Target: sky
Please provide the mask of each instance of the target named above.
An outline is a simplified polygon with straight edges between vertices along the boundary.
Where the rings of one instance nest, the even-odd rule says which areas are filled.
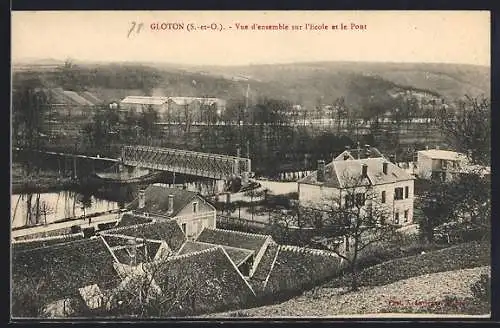
[[[326,61],[424,62],[490,65],[490,14],[486,11],[279,11],[270,12],[256,11],[60,11],[40,11],[36,12],[12,12],[12,28],[11,49],[13,62],[28,59],[48,59],[86,61],[107,61],[162,62],[189,65],[236,65]],[[252,30],[252,24],[263,25],[287,25],[289,30]],[[162,23],[177,23],[184,24],[184,30],[161,29]],[[327,30],[306,30],[306,24],[329,26]],[[236,24],[247,25],[247,30],[238,29]],[[211,23],[215,27],[222,30],[210,30]],[[303,29],[292,30],[292,24]],[[160,26],[159,30],[151,29],[156,25]],[[202,24],[209,27],[205,30],[201,29]],[[342,29],[341,23],[348,28]]]

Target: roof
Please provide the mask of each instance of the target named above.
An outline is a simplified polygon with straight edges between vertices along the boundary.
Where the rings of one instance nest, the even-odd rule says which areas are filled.
[[[132,254],[134,246],[132,243],[133,239],[125,236],[103,234],[102,237],[110,248],[114,255],[121,264],[130,264],[133,259]],[[157,241],[145,239],[137,239],[135,244],[136,252],[134,261],[137,263],[141,263],[151,261],[155,256],[161,245],[161,241]]]
[[[257,254],[264,245],[267,240],[271,239],[271,236],[239,232],[237,231],[218,229],[213,229],[205,228],[200,234],[195,241],[227,246],[254,251]]]
[[[147,187],[145,191],[145,206],[144,211],[154,214],[166,215],[169,209],[168,206],[168,196],[173,194],[173,211],[169,216],[174,216],[178,213],[195,198],[204,199],[195,193],[190,191],[178,188],[171,188],[158,184],[154,184]]]
[[[159,97],[139,96],[129,96],[120,101],[123,104],[131,104],[152,105],[160,105],[164,104],[168,101],[168,97]]]
[[[185,241],[186,238],[179,224],[174,220],[158,220],[158,221],[130,226],[120,227],[106,230],[102,233],[108,235],[113,234],[117,234],[153,240],[164,240],[174,252],[178,251]]]
[[[433,159],[454,160],[459,160],[464,158],[464,155],[457,152],[444,150],[432,149],[430,150],[426,150],[418,151],[418,154],[421,154],[425,156]]]
[[[323,282],[328,278],[338,275],[341,269],[341,259],[332,252],[294,246],[285,245],[281,245],[276,258],[265,287],[267,291],[274,293],[281,293],[287,290],[303,290],[304,287]]]
[[[262,257],[252,277],[252,282],[256,281],[260,282],[264,282],[269,274],[272,268],[273,263],[279,250],[279,244],[270,244],[267,248]]]
[[[187,241],[181,248],[178,253],[178,255],[182,255],[208,249],[219,246],[223,247],[223,248],[231,259],[235,264],[237,266],[241,265],[244,262],[254,253],[254,251],[246,249],[239,248],[222,245],[218,245],[214,244],[201,242],[197,241]]]
[[[80,93],[80,97],[81,96],[87,100],[95,105],[104,103],[103,102],[103,101],[95,96],[95,95],[88,91],[83,91],[85,92]]]
[[[93,238],[30,250],[12,251],[12,266],[13,294],[37,291],[35,292],[44,298],[40,302],[46,303],[68,297],[77,296],[79,288],[97,284],[100,288],[105,289],[116,287],[119,283],[119,279],[113,267],[114,260],[108,249],[100,238]]]
[[[191,297],[179,299],[179,307],[171,311],[172,316],[191,314],[185,311],[192,311],[193,307],[197,313],[215,312],[229,308],[242,307],[255,297],[252,289],[232,262],[222,247],[216,246],[208,249],[179,256],[170,257],[165,260],[145,264],[143,268],[147,271],[152,269],[159,273],[153,278],[164,293],[172,290],[172,284],[181,288],[190,288],[193,292]]]
[[[125,213],[123,214],[122,214],[121,218],[116,227],[124,227],[129,226],[146,223],[152,222],[152,219],[143,217],[143,216],[136,215],[132,213]]]
[[[94,106],[94,104],[81,96],[77,93],[73,91],[69,91],[65,90],[64,93],[64,95],[79,105],[90,106]]]
[[[347,188],[355,186],[368,185],[375,185],[398,182],[399,181],[413,180],[414,178],[408,173],[394,164],[383,158],[366,158],[368,159],[353,160],[333,161],[325,166],[325,182],[317,182],[317,171],[316,171],[302,179],[298,183],[304,184],[321,185],[332,188]],[[362,178],[362,165],[367,164],[367,178]],[[383,163],[388,163],[387,174],[383,174]]]
[[[225,100],[217,98],[209,97],[164,97],[142,96],[128,96],[121,101],[121,103],[128,104],[156,105],[162,105],[168,102],[172,102],[178,105],[184,106],[192,103],[196,101],[201,103],[210,105],[215,104],[225,104]]]
[[[364,147],[366,148],[355,149],[351,149],[343,151],[342,153],[337,156],[334,160],[345,160],[345,156],[352,160],[355,159],[376,158],[382,158],[384,157],[380,151],[377,148],[373,147]]]

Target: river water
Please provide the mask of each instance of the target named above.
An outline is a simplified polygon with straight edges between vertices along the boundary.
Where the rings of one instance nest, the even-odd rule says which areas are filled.
[[[11,227],[13,228],[40,223],[50,223],[60,219],[116,209],[118,209],[120,205],[116,202],[98,198],[94,196],[84,195],[71,191],[63,191],[61,192],[43,193],[23,194],[15,194],[11,195]],[[29,213],[31,210],[31,220]]]

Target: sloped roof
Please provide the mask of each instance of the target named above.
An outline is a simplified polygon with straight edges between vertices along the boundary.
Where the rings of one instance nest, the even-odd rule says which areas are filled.
[[[178,253],[178,255],[182,255],[200,251],[220,246],[224,249],[234,263],[238,266],[248,259],[253,253],[255,252],[251,250],[233,247],[222,245],[218,245],[214,244],[195,241],[187,241],[181,248]]]
[[[170,216],[174,216],[178,213],[194,199],[197,198],[202,198],[195,193],[187,190],[176,188],[171,188],[158,184],[154,184],[147,187],[145,191],[145,211],[151,213],[157,213],[165,216],[168,210],[168,196],[173,194],[173,212]]]
[[[194,307],[196,313],[216,312],[218,310],[239,307],[253,300],[255,296],[252,289],[232,262],[222,247],[218,246],[201,251],[168,258],[162,261],[157,261],[143,265],[145,271],[152,270],[159,273],[153,278],[165,294],[172,290],[172,283],[181,288],[175,292],[183,292],[183,289],[189,289],[192,297],[183,298],[179,300],[180,306],[173,310],[172,315],[184,315]]]
[[[73,91],[69,91],[65,90],[64,93],[65,96],[74,102],[79,105],[90,106],[94,106],[94,104],[81,96],[77,93]]]
[[[345,156],[352,160],[356,159],[375,158],[382,158],[384,157],[380,151],[377,148],[373,147],[367,147],[369,148],[364,147],[366,148],[355,149],[351,149],[343,151],[342,153],[337,156],[334,160],[345,160]]]
[[[454,160],[459,160],[464,158],[464,155],[457,152],[452,151],[433,149],[429,149],[431,150],[426,150],[418,151],[418,154],[421,154],[425,156],[433,159]]]
[[[12,267],[13,293],[21,293],[25,291],[34,292],[42,296],[44,304],[67,297],[77,296],[79,288],[95,284],[104,289],[113,288],[119,284],[119,279],[113,267],[114,260],[108,249],[100,238],[87,239],[37,249],[12,252]]]
[[[69,242],[84,239],[83,233],[76,233],[78,234],[73,234],[54,237],[44,238],[29,239],[20,241],[14,241],[11,243],[11,247],[14,251],[18,251],[50,246]]]
[[[308,286],[321,282],[330,277],[337,275],[341,269],[341,259],[331,252],[286,245],[281,245],[275,262],[266,285],[266,290],[272,293],[279,293],[286,290],[301,290],[304,286]]]
[[[85,91],[80,94],[81,96],[89,101],[95,105],[104,103],[103,102],[103,101],[90,92],[89,91]]]
[[[199,99],[195,97],[169,97],[169,101],[171,101],[178,105],[188,105],[194,102],[195,101],[199,101]]]
[[[366,158],[368,159],[353,160],[333,161],[325,166],[325,182],[317,182],[317,170],[311,174],[300,180],[299,183],[306,184],[321,185],[332,188],[347,188],[355,186],[368,185],[375,185],[398,182],[399,181],[413,180],[414,178],[408,173],[392,163],[383,158]],[[367,178],[362,178],[362,165],[367,164]],[[383,174],[383,163],[388,163],[387,174]]]
[[[160,97],[140,96],[128,96],[119,102],[126,104],[131,104],[150,105],[160,105],[164,104],[168,101],[168,97]]]
[[[146,218],[142,216],[136,215],[132,213],[124,213],[121,218],[116,227],[124,227],[129,226],[146,223],[152,222],[152,219]]]
[[[200,234],[195,241],[227,246],[254,251],[256,253],[258,253],[268,239],[271,239],[271,236],[247,233],[240,232],[236,231],[219,229],[213,229],[205,228]]]
[[[118,234],[154,240],[164,240],[173,252],[178,251],[185,241],[186,238],[179,224],[174,220],[159,220],[154,222],[116,228],[110,229],[105,231],[105,234]]]
[[[264,282],[269,274],[272,267],[273,262],[279,250],[279,244],[270,244],[267,248],[262,257],[250,281],[257,281]]]
[[[132,239],[124,236],[116,235],[109,235],[103,234],[102,236],[113,253],[120,263],[126,264],[130,264],[132,260],[131,254],[132,254],[134,246],[131,243]],[[142,263],[147,261],[151,261],[155,256],[161,245],[161,242],[145,239],[147,240],[137,238],[135,248],[136,246],[135,263]]]

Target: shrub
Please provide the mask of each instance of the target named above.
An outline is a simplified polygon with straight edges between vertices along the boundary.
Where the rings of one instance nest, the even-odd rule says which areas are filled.
[[[479,280],[474,283],[471,287],[471,290],[474,297],[480,301],[488,303],[491,301],[491,280],[490,276],[486,274],[482,274]]]
[[[71,225],[71,233],[77,233],[81,232],[82,228],[81,230],[81,226],[77,225],[73,225],[72,227]]]

